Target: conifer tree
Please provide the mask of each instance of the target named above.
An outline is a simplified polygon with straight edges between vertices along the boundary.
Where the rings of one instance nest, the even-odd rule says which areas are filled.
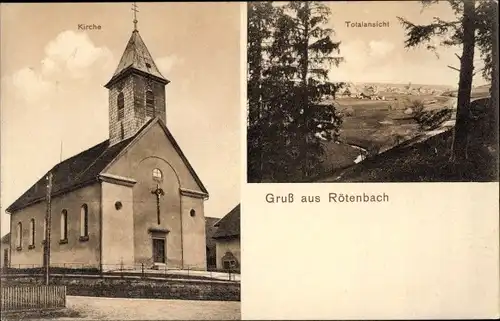
[[[276,182],[294,181],[309,177],[320,163],[323,152],[323,141],[337,139],[341,120],[332,101],[341,84],[330,82],[328,76],[331,67],[338,65],[342,58],[338,56],[339,42],[334,42],[331,38],[333,30],[327,27],[330,10],[325,4],[318,2],[296,1],[283,5],[268,3],[250,3],[248,13],[249,20],[248,43],[248,140],[248,173],[250,181],[270,180]]]
[[[492,96],[490,108],[496,109],[498,105],[498,84],[498,49],[497,39],[498,3],[492,0],[479,1],[475,0],[447,0],[455,14],[457,20],[445,21],[436,17],[432,23],[425,25],[417,25],[403,18],[398,17],[406,31],[405,47],[410,48],[426,43],[428,49],[435,50],[436,48],[429,44],[433,38],[440,38],[442,46],[462,46],[462,54],[458,57],[460,61],[456,119],[450,162],[463,162],[467,157],[468,138],[471,118],[470,107],[471,94],[474,71],[474,53],[476,46],[480,51],[486,66],[483,70],[483,75],[492,80]],[[423,5],[428,6],[438,2],[438,0],[422,0]]]
[[[275,9],[271,2],[248,2],[247,47],[247,61],[248,65],[247,88],[248,116],[247,145],[247,174],[250,182],[257,182],[261,181],[265,172],[268,171],[264,159],[270,157],[267,152],[269,151],[268,143],[265,138],[269,132],[268,123],[265,119],[266,98],[264,93],[266,86],[265,72],[268,66],[266,57],[269,43],[272,35],[271,31],[274,23],[273,19]]]

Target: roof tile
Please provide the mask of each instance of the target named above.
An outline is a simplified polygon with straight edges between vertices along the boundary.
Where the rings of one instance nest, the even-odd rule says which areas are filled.
[[[164,80],[166,80],[157,67],[153,59],[139,33],[137,30],[134,30],[128,42],[120,61],[114,74],[113,78],[117,77],[126,70],[130,68],[136,69],[152,75]]]
[[[216,239],[234,237],[240,236],[240,204],[239,204],[234,208],[227,214],[218,222],[216,224],[217,230],[213,238]]]

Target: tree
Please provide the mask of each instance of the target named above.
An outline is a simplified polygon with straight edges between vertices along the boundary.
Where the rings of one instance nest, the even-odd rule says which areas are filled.
[[[334,42],[331,38],[334,31],[326,26],[331,13],[329,7],[320,2],[294,1],[284,6],[275,39],[273,56],[288,53],[279,59],[286,62],[287,82],[293,82],[293,97],[291,104],[287,106],[289,119],[288,128],[291,148],[295,150],[295,162],[291,165],[301,172],[304,178],[310,177],[319,163],[324,152],[322,140],[337,140],[341,119],[333,103],[335,94],[342,84],[329,81],[329,72],[331,67],[337,66],[344,59],[334,54],[339,52],[340,42]]]
[[[266,54],[271,35],[271,29],[274,23],[274,17],[275,9],[271,2],[248,2],[248,19],[247,32],[248,36],[247,47],[247,55],[248,71],[247,84],[248,120],[247,143],[248,176],[250,181],[260,181],[265,170],[264,153],[268,150],[264,135],[270,131],[265,127],[267,122],[263,121],[264,117],[265,99],[264,93],[265,83],[264,75],[266,68]]]
[[[483,78],[491,81],[489,107],[489,113],[488,117],[490,121],[488,129],[494,137],[494,144],[498,144],[498,85],[498,58],[498,1],[481,1],[477,8],[477,22],[476,26],[477,30],[477,46],[480,52],[484,62],[483,74]]]
[[[437,49],[429,44],[432,38],[438,37],[442,39],[441,45],[448,46],[453,46],[462,45],[462,55],[458,57],[460,61],[459,87],[457,101],[456,121],[452,146],[450,161],[457,162],[465,160],[467,156],[468,137],[470,117],[469,111],[474,67],[474,52],[476,39],[475,36],[477,19],[476,4],[477,0],[449,0],[448,2],[454,11],[457,18],[455,21],[445,21],[436,17],[432,23],[425,25],[417,25],[412,23],[404,18],[398,17],[406,31],[405,47],[409,48],[417,46],[421,44],[427,44],[427,48],[433,50]],[[436,0],[425,0],[421,2],[426,6],[439,2]]]
[[[329,68],[343,59],[332,54],[338,50],[340,43],[331,41],[333,30],[326,27],[330,11],[328,7],[322,3],[301,1],[278,5],[268,2],[249,2],[248,19],[248,167],[249,181],[293,181],[298,176],[308,177],[319,163],[323,152],[322,140],[331,140],[337,138],[341,120],[332,102],[327,102],[328,97],[334,97],[340,85],[329,81],[328,76]]]

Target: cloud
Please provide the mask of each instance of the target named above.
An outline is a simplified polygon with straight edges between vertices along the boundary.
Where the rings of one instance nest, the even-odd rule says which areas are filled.
[[[173,68],[173,67],[181,64],[184,63],[184,59],[179,57],[175,55],[169,55],[171,56],[167,56],[156,59],[156,64],[160,71],[164,76],[167,76]]]
[[[382,40],[363,41],[358,39],[344,42],[341,46],[341,53],[345,58],[345,62],[341,63],[338,68],[332,68],[330,72],[330,79],[334,81],[363,82],[373,82],[404,83],[411,82],[419,84],[437,84],[455,86],[458,81],[458,73],[446,65],[459,66],[454,53],[460,53],[461,48],[449,48],[439,47],[439,59],[431,52],[424,48],[418,48],[407,50],[401,46],[397,47],[393,42]],[[478,58],[477,69],[481,67],[481,59]]]
[[[17,97],[22,99],[29,103],[35,102],[40,103],[54,91],[64,79],[74,79],[81,80],[90,79],[95,71],[99,72],[112,68],[113,56],[111,52],[107,47],[96,47],[87,34],[70,31],[64,31],[59,34],[45,46],[45,56],[42,58],[39,66],[31,66],[25,67],[15,72],[7,78],[11,83],[14,88]]]
[[[383,58],[385,57],[394,50],[395,46],[393,43],[386,41],[379,41],[373,40],[369,42],[368,46],[370,51],[369,52],[370,56],[378,58]]]
[[[102,66],[110,63],[113,57],[111,51],[105,47],[96,47],[90,39],[87,33],[79,33],[72,31],[64,31],[53,40],[46,45],[45,50],[46,57],[42,62],[46,67],[44,72],[49,72],[55,70],[65,69],[69,76],[76,78],[80,78],[88,75],[89,68],[99,63]]]
[[[33,103],[38,102],[41,98],[45,96],[54,89],[54,84],[44,79],[43,75],[37,72],[31,67],[26,67],[19,70],[10,77],[5,78],[8,80],[10,79],[13,86],[17,89],[16,94],[17,98],[22,98],[29,103]]]
[[[358,39],[343,43],[341,46],[341,55],[345,58],[345,62],[340,65],[340,69],[346,69],[360,71],[360,72],[373,65],[379,65],[383,60],[387,60],[392,57],[395,45],[390,42],[373,40],[369,42],[366,42]]]
[[[52,74],[57,71],[60,71],[59,66],[50,58],[44,58],[41,62],[42,73],[46,75],[48,75]]]

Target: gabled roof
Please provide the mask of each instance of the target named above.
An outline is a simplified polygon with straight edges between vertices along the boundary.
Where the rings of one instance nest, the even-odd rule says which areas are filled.
[[[213,238],[217,229],[218,228],[214,225],[221,219],[217,218],[209,217],[205,217],[205,225],[206,243],[206,247],[210,248],[215,246],[215,242]]]
[[[227,214],[215,224],[217,230],[213,238],[216,239],[234,237],[240,236],[240,204],[239,204],[234,208]]]
[[[45,200],[46,194],[46,177],[50,171],[53,177],[52,184],[52,197],[87,185],[98,181],[100,173],[104,171],[131,146],[135,140],[144,133],[155,123],[159,123],[165,132],[167,137],[170,141],[193,176],[203,192],[208,195],[209,194],[199,178],[196,174],[173,137],[160,118],[156,117],[151,119],[143,125],[139,131],[133,136],[110,147],[109,140],[104,141],[56,165],[50,170],[12,204],[6,210],[11,213],[33,204]]]
[[[30,205],[44,200],[46,196],[47,175],[52,172],[52,195],[55,196],[78,187],[87,185],[98,180],[98,175],[111,160],[130,142],[132,138],[130,138],[112,146],[109,146],[109,139],[98,144],[54,166],[12,204],[7,209],[8,212],[14,212]]]
[[[135,70],[151,75],[167,84],[168,80],[161,74],[138,31],[134,30],[129,40],[119,63],[113,75],[112,79],[108,82],[107,86],[116,79],[119,78],[128,71]]]
[[[117,159],[131,147],[135,141],[136,141],[146,133],[148,128],[152,127],[154,124],[158,123],[163,130],[168,139],[178,154],[190,173],[191,174],[203,193],[205,194],[205,197],[208,197],[208,192],[201,180],[191,165],[173,136],[161,118],[157,117],[151,119],[144,125],[142,129],[138,131],[136,135],[133,137],[131,142],[125,149],[121,150],[114,160],[107,164],[103,171],[107,170],[116,159]]]

